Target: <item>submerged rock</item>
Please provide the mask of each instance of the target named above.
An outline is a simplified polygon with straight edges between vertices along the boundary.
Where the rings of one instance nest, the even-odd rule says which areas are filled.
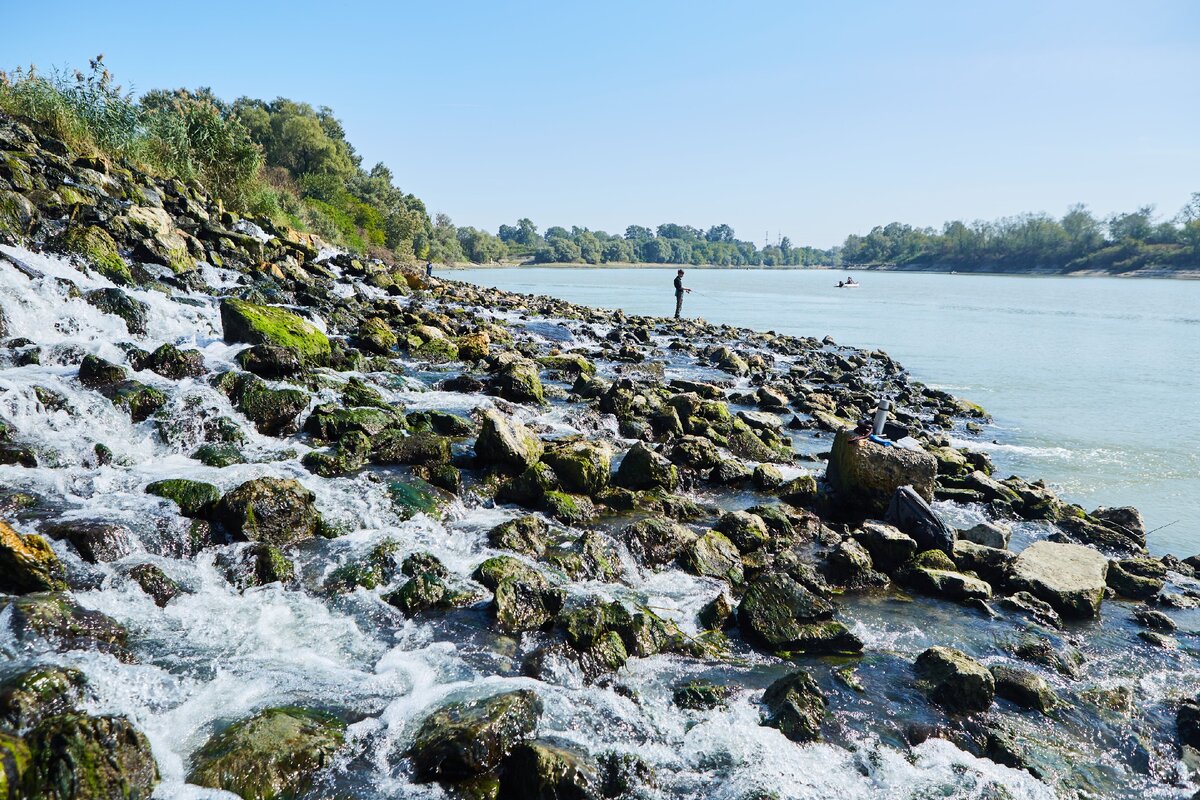
[[[518,745],[504,761],[501,772],[498,800],[600,800],[600,778],[595,764],[582,753],[562,745],[542,740],[536,740]]]
[[[1047,682],[1035,673],[1003,665],[993,665],[990,670],[994,678],[996,695],[1012,702],[1024,708],[1037,710],[1046,713],[1057,703],[1057,697]]]
[[[435,780],[460,780],[481,775],[497,767],[521,740],[533,735],[542,712],[542,703],[535,692],[524,689],[483,698],[447,704],[429,714],[422,723],[408,752],[413,762],[415,776],[420,783]]]
[[[210,738],[194,756],[192,769],[188,776],[188,783],[234,792],[245,800],[269,800],[302,797],[312,785],[317,774],[343,745],[345,724],[328,714],[303,708],[272,708],[237,722]]]
[[[7,606],[11,611],[11,623],[18,638],[23,641],[30,636],[40,637],[61,651],[93,649],[113,654],[120,658],[129,657],[125,647],[128,633],[124,626],[103,613],[83,608],[68,594],[56,592],[31,594],[20,597],[0,599],[0,606]]]

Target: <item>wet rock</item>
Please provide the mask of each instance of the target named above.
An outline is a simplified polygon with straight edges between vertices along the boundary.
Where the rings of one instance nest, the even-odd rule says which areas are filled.
[[[15,594],[51,591],[62,591],[67,590],[65,568],[45,539],[35,534],[20,534],[9,526],[6,522],[0,521],[0,591]]]
[[[454,607],[456,595],[450,588],[442,576],[429,572],[415,575],[404,583],[397,591],[392,593],[385,598],[388,603],[401,611],[405,616],[412,617],[419,613],[435,609],[445,609]]]
[[[1035,634],[1024,634],[1018,638],[1012,648],[1013,654],[1023,660],[1050,668],[1067,678],[1078,679],[1085,658],[1077,649],[1065,644],[1057,644],[1049,638]]]
[[[1162,649],[1178,649],[1178,642],[1172,637],[1156,631],[1150,631],[1144,630],[1137,632],[1138,638],[1150,645]]]
[[[41,638],[60,651],[75,650],[96,650],[127,658],[128,654],[125,648],[128,632],[122,625],[101,612],[85,609],[66,593],[33,593],[21,597],[0,599],[0,604],[11,609],[11,624],[19,640],[24,641],[31,637]]]
[[[542,712],[542,702],[532,690],[518,690],[484,698],[446,704],[434,711],[423,721],[408,752],[413,762],[416,779],[421,782],[437,780],[460,780],[481,775],[497,767],[521,740],[532,735]]]
[[[497,556],[488,559],[481,563],[472,574],[472,578],[489,589],[494,591],[502,581],[513,579],[536,585],[546,585],[546,579],[538,570],[511,556]]]
[[[66,714],[45,719],[25,737],[32,755],[25,786],[34,788],[34,796],[48,800],[109,800],[113,798],[149,798],[160,778],[148,739],[124,717],[109,716],[95,717],[77,714]]]
[[[519,744],[505,760],[502,767],[498,800],[601,800],[600,779],[595,765],[583,754],[572,748],[543,740],[537,740]]]
[[[923,652],[916,661],[915,672],[927,683],[930,698],[950,711],[958,712],[984,711],[991,706],[996,689],[994,677],[986,668],[960,650],[944,647],[932,647]]]
[[[743,483],[752,477],[753,471],[749,466],[736,459],[722,459],[710,472],[708,478],[710,482],[722,485],[734,485]]]
[[[927,550],[917,555],[896,574],[897,580],[910,589],[922,593],[958,601],[977,600],[989,600],[992,595],[991,587],[986,581],[958,572],[953,562],[939,550]]]
[[[83,560],[93,564],[114,561],[119,559],[132,552],[134,537],[130,529],[123,525],[93,521],[73,521],[55,523],[43,526],[42,532],[52,539],[70,541]]]
[[[8,677],[0,686],[0,722],[18,732],[29,731],[47,718],[74,712],[83,699],[86,682],[85,676],[76,669],[48,666],[29,669]]]
[[[1109,562],[1103,555],[1085,546],[1041,541],[1034,543],[1024,550],[1011,565],[1008,582],[1013,589],[1027,591],[1051,604],[1065,618],[1092,618],[1098,616],[1105,589]]]
[[[181,350],[168,343],[162,345],[136,364],[135,369],[148,369],[164,377],[176,380],[199,377],[205,374],[206,370],[203,354],[197,349]]]
[[[543,520],[535,515],[527,515],[501,524],[491,529],[488,534],[489,543],[494,547],[511,550],[535,558],[539,557],[545,552],[547,545],[547,527]]]
[[[632,753],[619,753],[612,750],[601,754],[597,759],[601,774],[601,795],[606,798],[637,797],[646,789],[654,789],[657,783],[653,768],[640,757]]]
[[[875,570],[870,553],[865,547],[852,538],[847,538],[840,541],[828,555],[826,560],[828,572],[831,578],[843,586],[852,589],[860,589],[888,584],[888,577]]]
[[[260,305],[232,298],[223,299],[220,309],[225,342],[230,343],[265,344],[292,350],[302,361],[320,364],[328,361],[331,351],[329,340],[324,333],[298,315],[277,307]]]
[[[179,584],[168,576],[158,567],[152,564],[146,563],[133,566],[127,574],[141,587],[144,592],[152,597],[156,605],[164,608],[170,600],[180,595],[183,591]]]
[[[1134,611],[1133,618],[1140,625],[1149,629],[1168,633],[1174,631],[1177,627],[1174,621],[1168,616],[1162,612],[1146,608],[1139,608]]]
[[[419,432],[408,434],[394,430],[387,430],[370,442],[372,460],[380,464],[426,465],[447,463],[451,457],[450,441],[447,437],[431,432]]]
[[[734,690],[728,686],[720,685],[704,679],[696,679],[676,686],[672,691],[672,700],[675,705],[681,708],[691,710],[711,710],[725,707]]]
[[[523,470],[532,466],[542,457],[543,446],[540,440],[515,418],[508,418],[495,409],[488,409],[483,412],[480,432],[475,443],[476,458],[483,464],[493,464],[516,470]]]
[[[1181,703],[1176,716],[1176,728],[1180,744],[1200,750],[1200,699],[1188,698]]]
[[[712,630],[720,630],[732,627],[736,621],[736,608],[728,594],[723,592],[703,606],[698,614],[698,620],[704,628]]]
[[[531,403],[540,405],[545,403],[544,389],[541,383],[537,364],[527,359],[519,358],[508,361],[489,382],[489,391],[507,400],[518,403]]]
[[[646,518],[627,526],[621,533],[621,538],[639,561],[649,567],[661,567],[674,561],[692,541],[697,538],[695,533],[688,528],[672,521],[660,518]]]
[[[222,497],[216,486],[203,482],[185,479],[167,479],[150,483],[145,488],[146,493],[173,501],[180,508],[180,513],[187,517],[202,518],[208,515],[214,505]]]
[[[757,578],[748,587],[738,608],[738,619],[743,634],[746,638],[771,650],[806,653],[861,652],[863,644],[840,623],[832,620],[833,606],[811,592],[787,574],[772,571]]]
[[[595,507],[591,500],[586,496],[552,490],[543,492],[538,507],[551,517],[569,526],[579,526],[594,520],[597,515]]]
[[[278,379],[290,377],[300,372],[302,368],[300,357],[293,351],[284,347],[268,344],[258,344],[241,351],[234,357],[241,368],[258,376],[269,379]]]
[[[563,606],[566,594],[563,590],[546,585],[544,580],[525,580],[511,577],[502,580],[495,586],[491,608],[499,628],[510,633],[546,628],[553,621]]]
[[[25,798],[29,784],[33,782],[29,769],[31,754],[27,744],[18,734],[0,729],[0,796],[7,798]],[[3,227],[3,219],[0,215],[0,232]],[[0,192],[0,202],[2,204],[4,192]],[[0,214],[4,207],[0,204]]]
[[[230,398],[239,411],[254,423],[257,430],[264,435],[277,436],[293,433],[298,429],[298,416],[309,406],[309,397],[305,392],[294,389],[271,389],[258,377],[243,373],[226,372],[214,379],[214,385]]]
[[[265,477],[247,481],[225,494],[214,507],[213,518],[232,533],[252,541],[284,547],[318,534],[321,521],[314,504],[315,495],[293,479]]]
[[[615,542],[607,535],[595,530],[589,530],[573,543],[551,547],[544,554],[544,561],[565,572],[572,580],[598,580],[606,582],[613,582],[619,579],[622,572],[621,557]]]
[[[713,529],[692,541],[684,550],[681,559],[684,569],[698,576],[720,578],[736,585],[741,583],[744,575],[740,551],[725,535]]]
[[[841,430],[836,434],[827,469],[826,476],[838,502],[852,512],[872,516],[882,516],[896,490],[902,486],[911,486],[928,502],[932,500],[937,463],[934,457],[922,451],[912,451],[894,447],[885,447],[864,439],[852,441],[850,430]]]
[[[861,527],[853,533],[855,540],[862,544],[870,554],[874,564],[884,572],[891,573],[904,564],[915,554],[918,546],[916,541],[896,528],[885,523],[867,519]]]
[[[366,352],[386,356],[398,345],[398,339],[396,335],[383,319],[376,317],[370,317],[362,322],[358,327],[353,338],[353,345]]]
[[[997,523],[984,521],[970,528],[957,531],[959,541],[965,541],[992,548],[1007,549],[1009,540],[1011,536],[1011,527]]]
[[[303,708],[271,708],[236,722],[210,738],[194,756],[192,767],[187,779],[189,783],[232,792],[247,800],[265,800],[303,796],[311,787],[317,774],[326,767],[343,744],[345,724],[328,714]]]
[[[552,468],[564,490],[571,493],[591,496],[600,492],[608,486],[611,474],[612,449],[604,442],[578,441],[552,446],[542,455],[542,461]]]
[[[762,701],[767,710],[763,725],[779,729],[787,738],[797,742],[811,742],[820,740],[821,724],[826,712],[826,701],[819,687],[807,670],[797,670],[773,682],[765,691]]]
[[[149,309],[148,305],[131,297],[122,290],[117,288],[103,288],[88,292],[84,297],[85,301],[103,312],[115,315],[124,320],[127,329],[130,334],[140,336],[146,334]]]
[[[127,375],[126,368],[90,354],[85,356],[80,363],[78,377],[81,384],[88,388],[99,390],[109,389],[118,385],[126,380]]]
[[[1151,558],[1142,557],[1110,561],[1105,583],[1118,595],[1133,599],[1143,600],[1151,598],[1164,588],[1167,568],[1160,562]]]
[[[1000,599],[998,603],[1002,608],[1022,614],[1040,624],[1059,629],[1063,627],[1062,619],[1051,605],[1027,592],[1021,591]]]
[[[1035,673],[1003,665],[995,665],[990,668],[995,684],[995,692],[997,696],[1009,700],[1023,708],[1037,710],[1046,714],[1057,702],[1057,697],[1047,682]]]
[[[328,588],[334,591],[349,591],[356,587],[360,587],[370,590],[385,584],[393,577],[400,567],[396,557],[401,546],[395,540],[387,539],[377,544],[363,557],[351,559],[341,566],[334,570],[326,584]]]
[[[780,488],[784,483],[783,476],[777,468],[769,464],[759,464],[754,469],[752,473],[752,481],[754,485],[759,491],[766,492],[771,492]]]
[[[806,474],[797,477],[779,487],[777,493],[783,501],[793,506],[800,507],[810,506],[817,500],[820,493],[816,478],[812,475]]]
[[[1134,544],[1144,547],[1146,540],[1146,531],[1144,521],[1138,509],[1131,507],[1100,507],[1093,511],[1090,516],[1102,522],[1120,529]]]
[[[696,470],[711,470],[721,463],[723,457],[716,445],[706,438],[688,435],[680,438],[671,448],[667,457],[673,463],[679,466]]]
[[[626,453],[617,471],[614,481],[615,485],[634,490],[647,490],[662,489],[669,492],[674,491],[679,482],[678,468],[665,457],[651,449],[646,444],[639,442]]]
[[[741,552],[750,552],[758,549],[769,543],[770,537],[767,524],[761,516],[745,511],[733,511],[723,513],[715,525],[715,530],[725,535]]]

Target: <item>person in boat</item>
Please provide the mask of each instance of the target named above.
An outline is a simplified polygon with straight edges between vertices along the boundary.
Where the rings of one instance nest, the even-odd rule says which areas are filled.
[[[690,289],[684,287],[682,283],[685,270],[679,269],[674,280],[675,295],[676,299],[675,318],[680,318],[681,314],[684,293],[691,293]]]
[[[856,283],[852,277],[848,276],[845,281],[845,285],[855,285]]]
[[[837,285],[838,288],[842,288],[845,286],[844,282],[839,280],[839,281]]]

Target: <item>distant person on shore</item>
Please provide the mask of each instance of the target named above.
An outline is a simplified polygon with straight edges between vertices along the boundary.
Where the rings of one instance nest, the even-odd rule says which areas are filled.
[[[425,266],[425,276],[428,280],[428,278],[432,278],[433,272],[433,265],[432,261],[427,261],[427,263]]]
[[[674,284],[676,301],[675,318],[680,318],[681,314],[684,292],[690,293],[692,291],[682,286],[682,282],[685,271],[681,269],[677,271],[677,275],[674,279]]]

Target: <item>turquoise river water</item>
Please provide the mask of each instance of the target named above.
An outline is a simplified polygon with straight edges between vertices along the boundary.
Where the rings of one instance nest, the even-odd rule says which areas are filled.
[[[791,334],[833,338],[843,344],[887,351],[920,380],[983,405],[995,421],[972,447],[989,451],[1001,471],[1041,478],[1090,510],[1097,505],[1135,505],[1146,517],[1151,552],[1187,556],[1200,552],[1200,281],[858,272],[859,289],[835,288],[845,274],[820,270],[689,270],[684,283],[694,291],[685,298],[684,313],[711,321]],[[622,309],[631,314],[666,315],[674,312],[673,269],[518,268],[447,271],[444,276],[517,292],[545,294],[588,305]]]

